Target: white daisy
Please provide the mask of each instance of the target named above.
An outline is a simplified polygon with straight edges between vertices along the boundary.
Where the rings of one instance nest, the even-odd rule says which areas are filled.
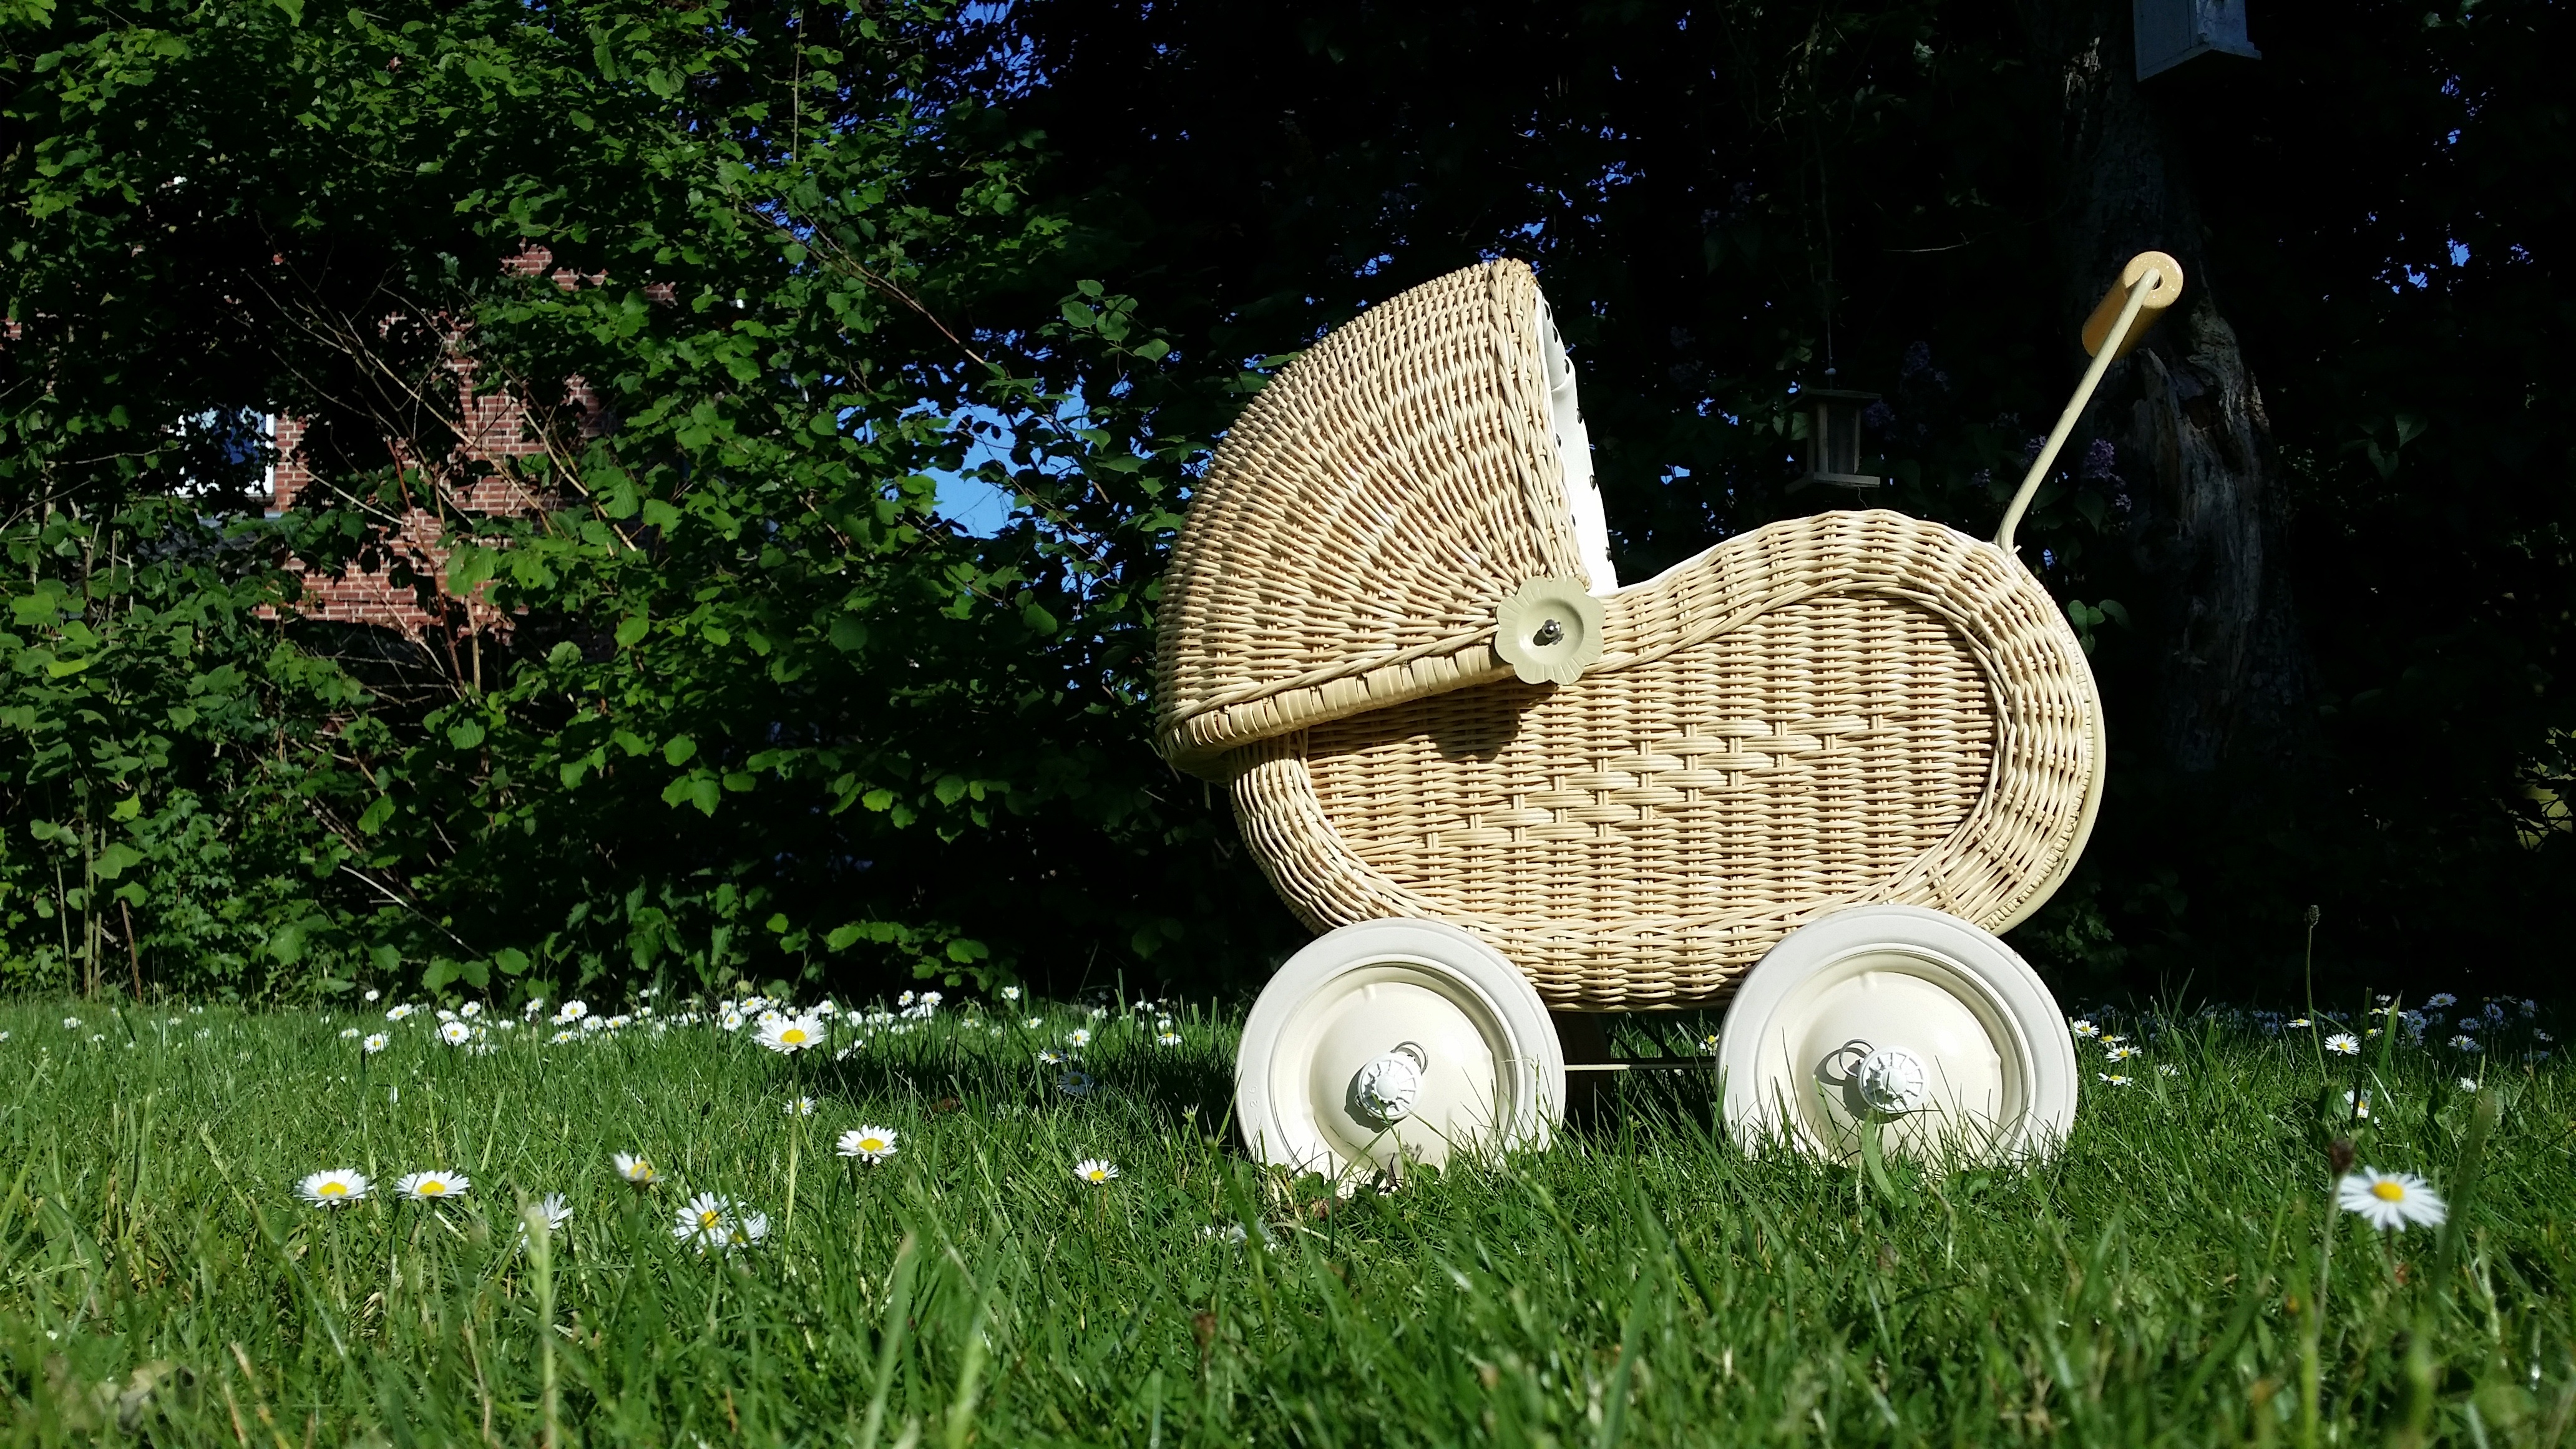
[[[1156,1044],[1166,1047],[1177,1047],[1183,1044],[1183,1038],[1176,1031],[1164,1030],[1155,1037]]]
[[[658,1180],[658,1172],[651,1162],[639,1155],[624,1153],[617,1153],[612,1156],[614,1167],[623,1180],[637,1187],[650,1186]]]
[[[2181,1072],[2180,1068],[2170,1063],[2158,1064],[2156,1069],[2159,1074],[2169,1077],[2179,1076]]]
[[[768,1235],[769,1221],[765,1214],[755,1211],[742,1211],[733,1219],[721,1245],[727,1250],[758,1246]]]
[[[2099,1028],[2093,1021],[2078,1018],[2071,1021],[2070,1026],[2073,1035],[2080,1038],[2090,1038],[2099,1035]]]
[[[390,1038],[385,1034],[380,1032],[365,1036],[361,1044],[364,1051],[369,1054],[381,1052],[388,1047]]]
[[[791,1054],[822,1044],[823,1030],[821,1023],[812,1015],[764,1021],[757,1038],[760,1045],[780,1054]]]
[[[2132,1084],[2133,1079],[2129,1075],[2121,1074],[2097,1073],[2098,1078],[2104,1083],[2114,1086],[2126,1086]]]
[[[905,991],[899,995],[897,1003],[898,1007],[910,1007],[917,998],[917,993],[910,991]]]
[[[435,1011],[434,1016],[442,1022],[451,1022],[457,1020],[457,1014],[453,1010],[441,1008]]]
[[[2374,1168],[2364,1167],[2342,1178],[2337,1187],[2338,1205],[2363,1217],[2371,1226],[2385,1230],[2396,1230],[2411,1226],[2439,1226],[2448,1214],[2444,1201],[2419,1177],[2410,1173],[2383,1173]]]
[[[857,1158],[874,1165],[897,1153],[897,1134],[893,1129],[871,1126],[863,1126],[843,1133],[838,1140],[837,1150],[840,1155]]]
[[[1086,1028],[1077,1028],[1064,1034],[1064,1041],[1069,1048],[1078,1051],[1088,1046],[1092,1039],[1092,1033]]]
[[[711,1192],[701,1192],[677,1210],[674,1231],[675,1238],[693,1243],[703,1251],[710,1246],[720,1244],[727,1238],[734,1208],[727,1200]]]
[[[2294,1028],[2307,1028],[2311,1026],[2311,1021],[2305,1017],[2300,1017],[2287,1022],[2288,1026]]]
[[[1035,1030],[1043,1027],[1043,1018],[1031,1017],[1022,1022],[1025,1029]]]
[[[522,1016],[532,1019],[543,1010],[544,1000],[541,996],[532,996],[522,1006]]]
[[[460,1021],[449,1021],[441,1024],[438,1034],[442,1041],[450,1045],[462,1045],[474,1038],[473,1028]]]
[[[378,989],[370,989],[365,991],[362,995],[362,1002],[373,1003],[380,999],[381,993]]]
[[[370,1189],[369,1179],[352,1169],[334,1169],[314,1173],[302,1179],[297,1188],[298,1194],[311,1204],[325,1209],[345,1206],[368,1197]]]
[[[2350,1056],[2359,1054],[2360,1048],[2359,1042],[2350,1032],[2331,1033],[2324,1041],[2324,1049],[2337,1054]]]
[[[2344,1104],[2349,1115],[2365,1120],[2371,1117],[2372,1095],[2366,1091],[2359,1092],[2349,1089],[2344,1094]]]
[[[2456,1086],[2459,1091],[2473,1093],[2479,1090],[2479,1083],[2475,1078],[2464,1076],[2456,1078]]]
[[[1076,1098],[1090,1095],[1095,1089],[1095,1081],[1090,1075],[1078,1069],[1070,1069],[1057,1076],[1056,1083],[1058,1089],[1065,1094]]]
[[[554,1019],[558,1024],[569,1024],[580,1020],[589,1014],[589,1009],[585,1002],[577,999],[564,1002],[555,1014]]]
[[[81,1019],[75,1016],[68,1016],[63,1019],[63,1025],[66,1030],[78,1030],[83,1024]]]
[[[353,1026],[342,1030],[339,1034],[342,1039],[357,1039],[363,1034],[359,1029]]]
[[[809,1096],[799,1096],[784,1104],[784,1113],[792,1117],[809,1118],[815,1115],[817,1108],[817,1100]]]
[[[2106,1060],[2113,1062],[2123,1061],[2142,1054],[2142,1049],[2132,1045],[2123,1044],[2107,1047],[2104,1053]]]
[[[549,1235],[560,1234],[573,1214],[562,1194],[551,1194],[531,1205],[528,1210],[531,1214],[539,1214]],[[528,1223],[523,1218],[518,1239],[524,1245],[528,1240]]]
[[[390,1008],[385,1014],[385,1020],[398,1022],[406,1019],[415,1013],[418,1008],[412,1003],[400,1003]]]
[[[1021,999],[1022,989],[1016,986],[1009,986],[1001,989],[1000,996],[1004,1001],[1015,1003]]]
[[[567,1028],[556,1031],[549,1039],[549,1044],[561,1044],[577,1040],[581,1034],[574,1030]]]
[[[721,1015],[718,1021],[720,1028],[728,1032],[737,1032],[746,1024],[746,1020],[739,1012],[728,1010]]]
[[[2454,994],[2447,992],[2437,992],[2427,997],[2425,1003],[2428,1007],[2441,1008],[2446,1008],[2456,1004],[2457,998]]]
[[[1078,1182],[1094,1185],[1106,1184],[1120,1176],[1119,1169],[1111,1162],[1101,1159],[1084,1159],[1074,1166],[1073,1175]]]
[[[481,1015],[484,1009],[481,1002],[469,1002],[459,1009],[459,1015],[463,1018],[470,1019]]]
[[[1062,1054],[1051,1050],[1042,1050],[1038,1055],[1038,1060],[1041,1064],[1050,1066],[1061,1064],[1065,1059]]]
[[[595,1033],[606,1029],[607,1023],[604,1019],[596,1017],[587,1017],[577,1022],[578,1030],[585,1034]]]
[[[2467,1054],[2474,1054],[2482,1051],[2482,1046],[2475,1038],[2465,1034],[2456,1034],[2448,1040],[2448,1045],[2454,1049]]]
[[[396,1191],[412,1201],[423,1202],[434,1201],[464,1194],[470,1189],[470,1179],[462,1174],[444,1171],[423,1171],[405,1175],[394,1184]]]

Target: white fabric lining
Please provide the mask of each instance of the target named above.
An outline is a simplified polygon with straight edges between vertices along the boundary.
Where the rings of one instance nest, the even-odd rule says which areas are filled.
[[[1588,591],[1595,595],[1609,595],[1619,588],[1609,549],[1605,508],[1595,482],[1588,434],[1579,409],[1576,379],[1543,294],[1537,301],[1537,330],[1542,346],[1554,436],[1579,555],[1589,579]]]

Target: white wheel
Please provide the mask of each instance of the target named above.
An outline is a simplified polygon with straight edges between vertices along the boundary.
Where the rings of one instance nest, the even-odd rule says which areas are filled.
[[[1565,1068],[1556,1033],[1535,990],[1505,957],[1463,929],[1429,920],[1380,920],[1343,927],[1317,939],[1287,961],[1266,986],[1246,1022],[1237,1059],[1237,1117],[1248,1147],[1266,1162],[1338,1176],[1354,1168],[1380,1169],[1397,1157],[1433,1165],[1470,1149],[1543,1146],[1565,1097]]]
[[[1724,1022],[1718,1053],[1727,1125],[1748,1151],[1778,1139],[1842,1161],[1859,1155],[1865,1123],[1877,1122],[1887,1148],[1921,1158],[2016,1160],[2053,1151],[2071,1128],[2078,1098],[2078,1070],[2070,1035],[2053,996],[2029,965],[1999,939],[1963,919],[1916,906],[1886,905],[1847,909],[1786,936],[1746,976]]]

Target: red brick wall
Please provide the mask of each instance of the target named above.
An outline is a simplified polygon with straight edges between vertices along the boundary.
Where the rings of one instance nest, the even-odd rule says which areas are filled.
[[[450,550],[438,517],[416,506],[405,512],[398,534],[377,533],[351,566],[336,574],[305,576],[299,614],[308,618],[387,627],[417,636],[431,630],[507,629],[509,620],[479,597],[462,601],[444,593],[443,581]],[[508,473],[508,460],[541,454],[545,445],[531,434],[523,406],[503,392],[472,393],[472,361],[459,357],[456,367],[461,437],[450,466],[458,475],[473,471],[453,464],[492,463],[494,472],[446,485],[449,508],[467,515],[525,516],[553,506],[555,500],[521,486]],[[315,480],[302,449],[305,427],[298,418],[276,419],[272,513],[286,513]],[[581,411],[581,434],[593,437],[610,425],[594,392],[576,380],[568,402]],[[421,609],[413,589],[391,581],[395,560],[407,561],[413,574],[442,581],[434,611]],[[544,275],[551,257],[544,249],[533,249],[504,264],[521,275]],[[556,269],[551,278],[567,289],[602,280]]]

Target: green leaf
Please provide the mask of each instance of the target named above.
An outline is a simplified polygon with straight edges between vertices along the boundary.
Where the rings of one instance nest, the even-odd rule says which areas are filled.
[[[690,736],[680,735],[671,738],[664,746],[663,753],[667,763],[675,767],[683,765],[697,753],[698,746]]]
[[[865,623],[854,617],[844,614],[834,618],[829,631],[831,645],[845,652],[856,652],[865,646],[868,636],[868,630]]]
[[[690,796],[692,801],[702,813],[710,817],[715,813],[721,797],[721,785],[713,775],[699,774],[690,780]]]
[[[482,744],[486,737],[485,727],[478,720],[466,719],[447,726],[446,737],[455,749],[462,751],[475,749]]]
[[[649,619],[641,615],[633,615],[620,622],[615,631],[615,641],[621,648],[630,648],[645,637],[650,627]]]
[[[449,558],[446,573],[446,585],[448,592],[461,598],[471,596],[479,586],[493,578],[498,559],[494,550],[469,543],[457,545]]]
[[[379,833],[395,814],[397,809],[395,802],[390,796],[378,796],[359,817],[358,824],[361,831],[372,836]]]
[[[126,870],[143,861],[145,857],[142,852],[123,842],[111,842],[96,855],[93,867],[96,875],[103,880],[114,880]]]
[[[291,25],[300,26],[303,18],[304,0],[272,0],[278,9],[284,13]]]

